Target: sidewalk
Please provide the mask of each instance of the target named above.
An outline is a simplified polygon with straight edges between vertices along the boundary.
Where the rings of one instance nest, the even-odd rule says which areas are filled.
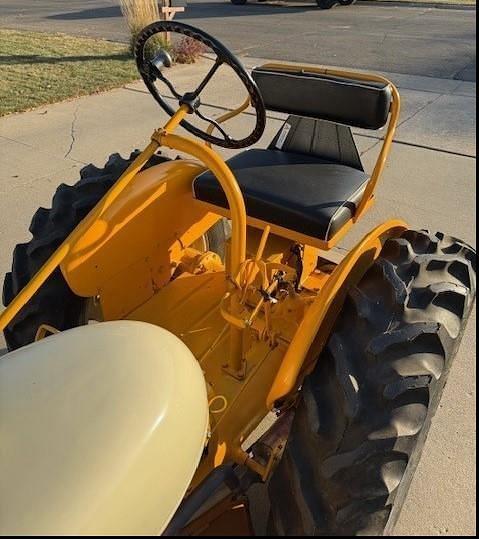
[[[13,244],[26,235],[27,222],[38,205],[47,204],[56,185],[61,181],[75,182],[81,167],[89,161],[101,166],[109,154],[117,151],[125,155],[132,149],[146,145],[152,130],[163,123],[166,116],[149,95],[142,83],[138,82],[113,91],[41,108],[25,113],[6,117],[0,120],[0,151],[2,155],[2,169],[0,173],[0,241],[3,248],[0,257],[0,271],[5,271]],[[474,201],[471,195],[475,188],[475,83],[391,74],[386,75],[399,86],[402,99],[402,113],[390,161],[378,193],[378,204],[359,226],[353,241],[374,223],[388,216],[401,215],[413,225],[443,229],[475,244],[475,232],[473,228]],[[225,109],[241,102],[244,95],[238,96],[233,79],[228,76],[221,79],[221,86],[208,87],[202,102],[213,105],[204,109],[211,116],[220,115]],[[372,168],[379,145],[376,133],[356,131],[358,145],[366,166]],[[281,124],[282,115],[274,113],[270,117],[265,134],[258,146],[267,144]],[[186,83],[193,76],[196,66],[180,66],[176,81]],[[249,68],[266,60],[245,58],[245,65]],[[235,127],[252,119],[243,115]],[[9,219],[13,208],[18,219]],[[221,151],[226,157],[233,153]]]
[[[132,149],[145,146],[153,129],[161,125],[167,118],[139,82],[121,89],[41,108],[33,111],[0,119],[0,275],[8,271],[14,244],[28,239],[28,222],[39,205],[49,206],[52,195],[59,182],[77,182],[80,167],[89,162],[102,166],[110,153],[119,152],[126,156]],[[399,86],[403,101],[401,121],[388,166],[377,193],[377,204],[341,245],[344,251],[377,223],[393,217],[402,217],[413,227],[441,230],[461,238],[475,245],[475,102],[476,84],[456,81],[390,74],[389,78]],[[475,367],[475,323],[471,319],[453,369],[410,493],[396,531],[399,535],[474,535],[475,529],[475,387],[473,374]],[[212,116],[220,115],[235,95],[232,80],[223,79],[220,91],[210,90],[203,100],[206,112]],[[367,170],[371,170],[379,145],[377,136],[357,131],[358,145]],[[260,146],[268,144],[281,122],[282,115],[272,114]],[[178,75],[188,82],[197,66],[182,66]],[[261,59],[246,58],[246,67],[262,63]],[[243,126],[252,117],[243,114],[236,126]],[[243,98],[239,96],[234,101],[239,104]]]

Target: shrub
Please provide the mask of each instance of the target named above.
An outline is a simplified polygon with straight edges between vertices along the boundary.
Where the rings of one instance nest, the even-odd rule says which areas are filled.
[[[125,19],[130,32],[130,50],[133,52],[136,40],[138,35],[144,27],[151,23],[160,19],[160,14],[158,4],[158,0],[119,0],[121,11]]]
[[[183,37],[182,39],[171,46],[171,53],[174,63],[189,64],[194,63],[199,56],[207,51],[206,45],[190,37]]]
[[[137,37],[143,28],[153,22],[161,19],[160,11],[158,5],[158,0],[119,0],[121,11],[125,19],[130,32],[130,50],[133,54]],[[166,36],[156,35],[148,40],[146,44],[146,53],[147,57],[153,56],[160,47],[169,51],[175,63],[185,63],[189,64],[194,63],[199,56],[206,51],[206,47],[201,43],[189,37],[183,37],[173,44],[166,42]]]

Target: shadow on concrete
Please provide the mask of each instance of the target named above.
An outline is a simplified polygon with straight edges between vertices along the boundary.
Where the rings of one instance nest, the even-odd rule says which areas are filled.
[[[304,12],[310,10],[319,10],[316,1],[292,3],[274,3],[251,1],[244,5],[238,6],[232,4],[226,0],[222,2],[212,2],[186,3],[186,10],[184,14],[177,15],[177,19],[196,19],[265,15],[270,14]],[[109,6],[107,7],[88,8],[80,11],[67,12],[46,16],[47,19],[64,21],[73,20],[89,20],[107,18],[118,18],[122,16],[120,6]],[[370,6],[378,8],[383,7],[431,7],[431,2],[413,1],[409,4],[404,2],[391,0],[383,2],[379,0],[363,0],[355,4],[355,8]],[[445,4],[437,3],[433,7],[448,9],[452,7]],[[475,6],[458,6],[465,9],[475,9]],[[340,6],[334,6],[338,9],[346,9]]]
[[[0,348],[0,357],[1,357],[7,354],[8,352],[9,351],[5,348]]]
[[[242,6],[237,6],[225,1],[224,3],[214,2],[188,3],[184,14],[178,16],[177,19],[185,18],[189,19],[204,18],[238,17],[239,16],[255,16],[265,14],[270,14],[303,12],[307,10],[318,10],[317,6],[314,1],[310,4],[293,5],[265,4],[264,2],[247,4]],[[47,16],[46,19],[57,20],[81,20],[122,17],[121,11],[118,5],[109,7],[101,7],[81,10],[81,11],[61,13]]]
[[[47,16],[46,19],[57,20],[86,20],[90,19],[113,18],[122,17],[121,11],[119,6],[113,6],[109,7],[102,7],[86,9],[79,11],[61,13]]]
[[[53,57],[33,55],[13,55],[6,56],[0,55],[0,65],[44,64],[50,64],[67,63],[93,61],[101,60],[110,61],[124,61],[131,60],[132,56],[126,52],[124,53],[105,55],[89,55],[73,56]]]

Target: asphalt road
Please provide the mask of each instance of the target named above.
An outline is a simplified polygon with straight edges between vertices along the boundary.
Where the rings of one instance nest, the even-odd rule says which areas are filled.
[[[189,2],[182,20],[198,26],[219,38],[236,51],[248,56],[326,64],[364,69],[469,81],[476,81],[475,9],[447,9],[376,2],[362,2],[350,7],[337,7],[328,11],[319,10],[313,3],[268,4],[252,2],[244,6],[234,6],[227,0],[195,0]],[[127,40],[127,32],[116,0],[0,0],[0,26],[15,28],[55,31],[103,37],[116,40]]]

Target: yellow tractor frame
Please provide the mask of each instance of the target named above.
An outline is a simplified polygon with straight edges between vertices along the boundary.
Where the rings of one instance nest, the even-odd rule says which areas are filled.
[[[332,264],[327,254],[370,207],[392,143],[400,110],[400,96],[392,83],[380,76],[306,66],[298,66],[312,72],[388,84],[392,92],[389,122],[377,162],[355,216],[340,229],[330,241],[321,241],[247,216],[244,200],[234,175],[220,156],[205,143],[174,133],[189,111],[183,104],[165,125],[153,133],[151,141],[106,195],[62,244],[0,316],[0,330],[4,329],[59,265],[72,291],[81,296],[98,298],[104,320],[133,319],[160,325],[180,337],[193,352],[204,372],[209,394],[211,435],[209,445],[193,483],[197,483],[215,467],[227,461],[245,464],[266,479],[275,460],[274,450],[267,464],[256,461],[248,452],[248,439],[269,412],[287,407],[292,403],[303,378],[311,369],[327,339],[348,288],[357,283],[378,256],[382,246],[388,238],[400,235],[408,227],[403,221],[391,220],[379,226],[362,239],[339,264]],[[205,169],[211,169],[227,196],[229,211],[194,199],[191,193],[192,180]],[[225,265],[216,254],[197,248],[204,234],[223,216],[231,218],[232,230]],[[140,171],[161,145],[188,154],[197,160],[176,160]],[[302,286],[279,301],[271,301],[278,286],[277,272],[282,272],[285,282],[293,275]],[[302,255],[300,276],[296,265],[289,262],[292,245],[299,245]],[[237,109],[222,116],[219,121],[225,121],[242,112],[249,105],[247,101]],[[297,71],[298,65],[266,64],[266,68]]]

